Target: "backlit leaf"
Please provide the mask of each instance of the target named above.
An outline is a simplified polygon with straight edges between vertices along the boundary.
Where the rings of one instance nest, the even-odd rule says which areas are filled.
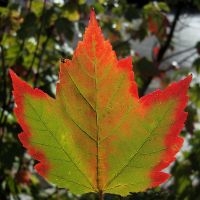
[[[19,136],[20,140],[29,153],[39,162],[35,167],[39,174],[60,187],[65,187],[76,193],[96,192],[113,193],[125,195],[131,192],[138,192],[158,185],[164,182],[170,176],[162,171],[175,159],[175,155],[182,145],[183,139],[179,137],[179,133],[183,127],[187,114],[184,110],[188,99],[186,95],[189,84],[191,80],[191,76],[171,85],[162,91],[158,90],[141,98],[138,97],[138,92],[132,69],[132,61],[130,57],[118,61],[109,41],[105,40],[97,23],[94,12],[92,11],[88,27],[82,40],[78,45],[71,60],[65,60],[60,66],[59,82],[56,91],[56,97],[52,98],[40,90],[31,88],[28,84],[20,79],[14,72],[10,72],[13,82],[15,103],[16,103],[15,113],[23,131]]]

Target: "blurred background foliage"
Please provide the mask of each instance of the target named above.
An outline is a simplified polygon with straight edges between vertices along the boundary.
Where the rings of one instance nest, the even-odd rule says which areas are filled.
[[[139,86],[140,97],[157,88],[165,88],[170,82],[180,79],[189,73],[193,73],[193,81],[189,92],[190,100],[187,107],[188,117],[185,128],[182,132],[185,142],[184,146],[176,161],[169,169],[172,175],[169,181],[160,187],[140,193],[131,193],[126,197],[115,196],[109,194],[105,195],[105,200],[118,200],[122,199],[131,200],[200,200],[200,129],[199,123],[200,95],[200,42],[193,43],[191,48],[176,52],[177,44],[173,41],[178,37],[177,30],[178,23],[188,15],[195,14],[199,17],[200,0],[174,0],[153,2],[143,0],[139,1],[117,0],[43,0],[0,0],[0,200],[9,200],[33,199],[40,200],[46,199],[51,200],[57,199],[62,200],[94,200],[98,198],[93,193],[80,196],[75,196],[66,189],[61,189],[48,183],[37,174],[33,168],[34,162],[19,142],[17,135],[21,130],[13,114],[14,105],[12,96],[10,79],[7,70],[12,69],[21,77],[33,86],[38,87],[54,97],[60,59],[71,57],[74,49],[81,38],[88,21],[90,10],[93,7],[106,38],[110,40],[116,53],[119,58],[131,55],[133,59],[133,63],[136,79]],[[181,54],[192,51],[188,56],[184,55],[182,60],[177,61]],[[153,38],[146,47],[142,41],[149,41]],[[140,51],[136,50],[135,43]],[[173,57],[173,62],[169,58]],[[189,63],[185,62],[189,58]]]

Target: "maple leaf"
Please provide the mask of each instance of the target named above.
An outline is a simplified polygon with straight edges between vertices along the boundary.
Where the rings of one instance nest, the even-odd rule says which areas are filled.
[[[38,173],[45,178],[61,187],[69,188],[72,192],[80,194],[93,191],[100,193],[114,193],[124,195],[130,192],[138,192],[158,185],[167,180],[169,174],[162,172],[174,159],[184,140],[179,135],[188,114],[184,111],[188,98],[186,94],[191,80],[191,76],[172,84],[162,91],[158,90],[141,98],[138,97],[138,91],[132,70],[132,61],[130,57],[118,61],[110,43],[104,39],[95,17],[94,11],[92,10],[88,27],[85,32],[83,41],[79,42],[72,59],[61,63],[60,67],[59,82],[56,89],[56,99],[52,98],[40,90],[31,88],[27,83],[23,81],[11,70],[10,73],[13,83],[15,103],[16,103],[15,112],[17,119],[23,130],[19,135],[19,139],[32,157],[39,161],[35,166]]]

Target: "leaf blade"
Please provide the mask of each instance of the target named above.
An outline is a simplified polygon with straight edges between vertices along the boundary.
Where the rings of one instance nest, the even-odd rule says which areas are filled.
[[[15,113],[22,127],[24,132],[19,135],[19,137],[24,146],[28,149],[28,153],[33,156],[37,160],[41,162],[35,166],[35,168],[39,174],[45,177],[49,180],[55,183],[59,186],[68,185],[72,185],[71,188],[77,190],[75,184],[70,183],[78,183],[81,188],[80,192],[85,192],[89,191],[94,190],[90,182],[87,177],[76,163],[78,163],[75,158],[70,157],[67,151],[71,152],[65,143],[65,142],[70,140],[70,137],[64,140],[62,139],[63,135],[59,135],[59,130],[65,130],[62,124],[62,120],[58,119],[54,112],[59,112],[59,110],[54,103],[55,101],[38,89],[36,90],[33,89],[24,82],[19,79],[12,71],[11,76],[13,81],[14,89],[14,95],[18,106],[15,109]],[[36,112],[32,114],[32,119],[26,118],[27,112],[31,109],[28,107],[24,108],[21,104],[26,105],[26,103],[23,98],[26,94],[26,99],[28,99],[27,94],[32,95],[28,100],[33,101],[27,105],[32,105],[37,106],[37,110],[42,107],[37,104],[41,104],[42,98],[51,102],[45,101],[43,102],[47,107],[44,113],[51,114],[51,119],[55,123],[48,123],[49,117],[44,117],[44,114],[42,118],[39,117],[41,113],[39,114]],[[37,144],[35,141],[46,141],[46,144],[42,144],[42,148],[40,143]],[[19,98],[19,95],[23,89],[24,95]],[[58,154],[62,159],[60,161],[56,159]],[[37,126],[40,126],[40,122],[43,129],[37,129]],[[45,136],[40,133],[46,130],[46,134]],[[36,126],[32,123],[37,119],[37,124]],[[50,150],[49,144],[54,146],[54,148]],[[34,134],[29,133],[32,128],[32,131]],[[67,174],[64,168],[68,169]],[[44,149],[44,145],[48,148]],[[64,184],[62,180],[65,180]],[[56,151],[55,146],[57,149]]]
[[[38,89],[33,89],[27,84],[16,76],[14,72],[10,72],[14,88],[14,95],[16,104],[15,113],[23,131],[19,136],[22,143],[31,155],[40,162],[34,167],[40,174],[61,187],[67,187],[75,193],[96,192],[110,192],[124,195],[132,191],[141,191],[147,188],[156,186],[165,181],[169,176],[161,171],[172,162],[183,141],[178,135],[182,128],[186,117],[184,110],[187,100],[186,94],[191,80],[191,75],[179,82],[173,84],[162,91],[157,91],[141,98],[138,97],[138,91],[132,70],[132,61],[130,57],[118,61],[109,42],[104,39],[95,17],[94,11],[92,10],[88,27],[82,41],[78,45],[71,60],[61,63],[59,78],[56,89],[56,99],[52,98]]]

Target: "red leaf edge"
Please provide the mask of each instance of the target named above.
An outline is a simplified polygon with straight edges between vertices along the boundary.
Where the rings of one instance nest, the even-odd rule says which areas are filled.
[[[166,88],[165,93],[162,91],[158,90],[143,98],[147,98],[147,96],[151,96],[153,97],[150,101],[154,99],[156,96],[160,96],[160,97],[164,102],[167,97],[170,98],[177,95],[177,91],[181,91],[179,96],[180,102],[177,109],[176,108],[174,116],[176,120],[176,122],[172,126],[166,135],[164,140],[165,144],[166,150],[163,154],[162,159],[153,169],[150,173],[151,183],[151,187],[155,187],[166,181],[170,176],[171,175],[161,171],[164,169],[172,162],[175,160],[175,156],[182,146],[184,139],[178,135],[182,129],[188,113],[184,112],[184,110],[187,104],[188,99],[187,92],[190,83],[192,79],[192,75],[189,75],[189,76],[182,80],[178,82],[172,83],[170,86]],[[157,93],[156,95],[154,94]]]
[[[131,84],[129,91],[134,98],[139,99],[138,92],[137,84],[136,83],[134,79],[134,73],[132,69],[132,57],[130,56],[119,60],[118,62],[118,66],[123,69],[123,70],[127,72],[128,78]]]
[[[44,153],[41,149],[37,149],[33,146],[32,146],[30,142],[31,134],[29,130],[30,130],[25,120],[23,119],[24,115],[24,108],[23,104],[24,100],[24,95],[27,94],[34,96],[32,98],[36,97],[42,99],[47,99],[48,97],[45,93],[38,89],[32,89],[30,85],[29,85],[24,81],[22,81],[10,68],[9,73],[13,83],[13,94],[16,104],[15,108],[14,109],[15,116],[17,117],[17,120],[21,126],[23,130],[18,136],[19,139],[25,148],[27,148],[28,152],[32,157],[38,161],[40,161],[34,167],[35,169],[41,176],[46,177],[50,168],[50,164]]]

